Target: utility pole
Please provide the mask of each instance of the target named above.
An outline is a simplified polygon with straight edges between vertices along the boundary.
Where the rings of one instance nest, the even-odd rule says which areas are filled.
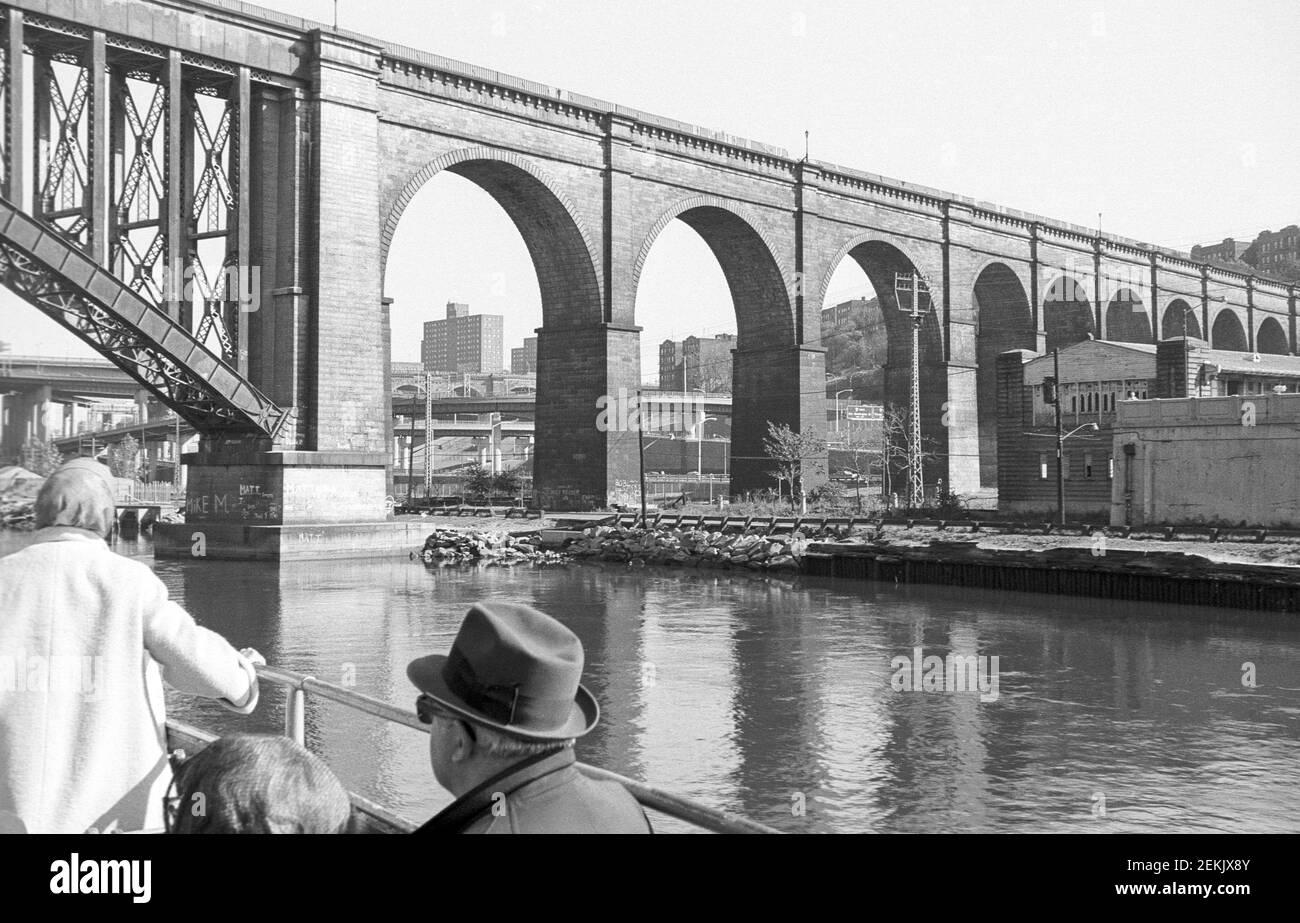
[[[410,423],[408,441],[407,477],[408,481],[408,504],[414,498],[414,472],[413,468],[414,446],[416,415],[416,395],[412,394],[410,398]],[[427,451],[427,435],[426,437],[426,453]],[[426,434],[427,432],[427,419],[426,421]]]
[[[434,465],[433,449],[434,445],[432,415],[432,374],[426,370],[423,374],[423,381],[425,393],[425,447],[424,480],[424,495],[427,499],[430,495]]]
[[[1059,349],[1053,349],[1053,391],[1055,418],[1057,493],[1059,524],[1064,525],[1066,521],[1065,506],[1063,460],[1063,450],[1064,438],[1062,429],[1061,410],[1059,356]]]
[[[1066,522],[1064,483],[1064,455],[1063,450],[1064,442],[1082,430],[1099,431],[1099,423],[1091,422],[1077,426],[1068,433],[1063,433],[1061,410],[1062,398],[1059,365],[1059,350],[1052,350],[1054,375],[1045,377],[1043,383],[1043,401],[1054,406],[1055,434],[1033,433],[1026,434],[1033,436],[1045,436],[1054,435],[1056,443],[1056,470],[1058,521],[1063,526]]]
[[[920,414],[920,383],[919,379],[920,355],[920,332],[922,320],[928,309],[922,306],[921,294],[930,295],[927,283],[916,271],[909,273],[895,273],[895,292],[899,308],[907,313],[913,321],[911,382],[910,435],[908,451],[909,485],[909,506],[914,509],[920,507],[924,500]],[[903,294],[910,294],[910,309],[903,306]]]
[[[642,390],[637,389],[637,429],[639,464],[641,517],[642,527],[645,528],[647,513],[646,486],[644,448],[644,435],[642,400]]]

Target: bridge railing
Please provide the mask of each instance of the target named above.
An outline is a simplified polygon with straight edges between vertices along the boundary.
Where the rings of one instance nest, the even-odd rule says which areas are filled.
[[[427,733],[427,726],[421,723],[415,712],[392,705],[379,699],[289,670],[260,665],[256,668],[259,680],[286,688],[287,692],[284,709],[284,733],[300,745],[305,745],[306,699],[309,694],[370,716]],[[719,833],[780,833],[776,829],[729,812],[701,804],[684,796],[600,768],[578,763],[579,770],[591,778],[617,782],[625,787],[644,807],[706,830]],[[381,808],[378,813],[399,829],[410,830],[414,824]]]

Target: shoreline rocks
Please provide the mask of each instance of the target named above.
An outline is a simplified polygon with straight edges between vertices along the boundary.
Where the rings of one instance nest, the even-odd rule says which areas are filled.
[[[514,535],[504,532],[464,531],[449,529],[438,529],[428,536],[419,554],[422,561],[428,566],[442,566],[466,564],[493,566],[511,566],[520,564],[543,565],[566,564],[570,561],[566,554],[541,548],[539,538],[534,535]]]
[[[568,540],[561,550],[543,548],[539,533],[519,534],[471,530],[439,529],[430,534],[418,555],[427,566],[466,565],[510,566],[519,564],[546,565],[577,563],[603,563],[624,564],[630,567],[673,566],[713,569],[736,569],[793,575],[800,571],[802,559],[811,541],[800,532],[792,535],[732,534],[700,529],[644,529],[605,526],[585,529],[581,538]]]
[[[801,534],[773,536],[754,534],[731,534],[700,529],[649,529],[610,527],[597,527],[584,530],[584,537],[569,544],[564,551],[576,558],[640,566],[652,565],[715,568],[736,568],[793,573],[797,572],[809,541]]]

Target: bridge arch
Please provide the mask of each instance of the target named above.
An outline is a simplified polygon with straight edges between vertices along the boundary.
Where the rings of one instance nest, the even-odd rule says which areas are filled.
[[[811,291],[816,297],[807,302],[822,309],[834,277],[846,260],[857,266],[869,282],[876,299],[871,316],[864,325],[864,333],[877,332],[866,361],[885,360],[879,367],[840,370],[852,387],[855,400],[887,403],[905,415],[910,413],[913,322],[901,308],[895,276],[917,273],[928,282],[933,298],[920,301],[925,311],[919,334],[920,408],[922,440],[926,450],[938,456],[922,468],[928,490],[939,479],[966,490],[973,477],[956,475],[951,469],[949,450],[950,436],[968,417],[970,424],[961,428],[975,437],[975,410],[965,400],[975,395],[951,395],[944,355],[942,268],[907,240],[874,230],[858,230],[840,244],[826,265],[825,275]],[[906,470],[897,465],[890,473],[890,483],[903,493],[907,492]],[[910,295],[903,294],[903,307],[910,307]],[[953,407],[948,401],[955,399],[962,407]],[[880,336],[884,341],[883,355],[879,349]],[[971,461],[961,457],[959,464]]]
[[[630,279],[633,307],[652,248],[671,221],[680,220],[704,241],[720,269],[734,308],[737,334],[731,354],[732,433],[729,468],[731,492],[740,493],[774,487],[763,448],[769,424],[784,425],[799,433],[824,428],[824,418],[809,413],[809,400],[805,390],[791,288],[777,258],[777,250],[757,214],[737,202],[709,195],[691,195],[672,203],[658,215],[645,233],[631,266]],[[805,487],[812,487],[821,478],[816,462],[805,467]],[[818,385],[824,376],[817,370]]]
[[[1062,274],[1055,277],[1044,290],[1042,309],[1044,330],[1046,337],[1045,347],[1048,352],[1058,348],[1063,348],[1097,335],[1094,311],[1085,289],[1078,279],[1068,274]]]
[[[1178,298],[1170,301],[1165,308],[1161,321],[1161,339],[1168,339],[1185,336],[1202,339],[1203,335],[1195,309],[1184,299]]]
[[[1149,344],[1153,342],[1150,319],[1141,297],[1130,288],[1125,287],[1117,290],[1111,298],[1107,306],[1105,320],[1105,338],[1111,341]]]
[[[895,274],[916,272],[927,280],[937,297],[922,325],[921,334],[922,361],[941,359],[942,341],[942,319],[935,307],[940,301],[941,271],[927,263],[914,248],[905,241],[874,232],[856,234],[840,247],[818,289],[816,304],[821,305],[835,271],[845,258],[852,259],[867,277],[875,291],[889,341],[889,364],[910,363],[912,323],[900,309],[895,290]]]
[[[1255,336],[1256,351],[1263,354],[1288,355],[1291,351],[1286,333],[1278,319],[1270,316],[1265,318],[1261,323]]]
[[[482,146],[451,151],[427,163],[407,181],[383,219],[380,247],[381,274],[386,273],[389,250],[401,218],[414,196],[434,177],[444,170],[462,177],[483,189],[503,208],[522,236],[537,273],[542,303],[543,323],[559,327],[601,322],[601,292],[592,237],[566,192],[540,167],[515,153]]]
[[[737,325],[737,349],[747,349],[793,345],[797,342],[790,289],[775,255],[778,251],[754,214],[741,205],[714,196],[699,195],[686,198],[672,205],[657,218],[644,239],[632,267],[631,284],[633,294],[637,291],[643,268],[658,237],[673,220],[681,220],[705,241],[721,267],[735,305]]]
[[[1218,312],[1212,324],[1210,341],[1212,348],[1237,351],[1245,351],[1249,349],[1245,331],[1240,319],[1231,307],[1225,307]]]

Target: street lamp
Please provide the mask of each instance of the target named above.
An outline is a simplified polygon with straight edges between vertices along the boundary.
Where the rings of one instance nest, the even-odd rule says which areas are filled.
[[[1060,525],[1065,523],[1064,471],[1063,467],[1064,461],[1063,449],[1065,441],[1081,431],[1096,431],[1100,428],[1095,422],[1081,424],[1067,433],[1062,431],[1061,410],[1061,385],[1059,365],[1059,350],[1055,348],[1052,352],[1053,358],[1053,374],[1050,387],[1044,381],[1044,399],[1054,405],[1055,429],[1054,434],[1043,434],[1039,433],[1029,434],[1037,436],[1054,435],[1056,440],[1056,460],[1058,515]]]
[[[851,387],[836,392],[835,399],[835,408],[836,430],[837,435],[841,432],[841,425],[840,406],[839,399],[842,394],[851,393],[855,390]]]
[[[717,422],[718,418],[710,416],[705,416],[697,423],[697,470],[698,476],[702,479],[704,475],[702,468],[702,457],[703,425],[707,422]],[[712,480],[710,477],[709,482],[709,503],[713,502]],[[725,453],[724,455],[724,466],[725,464]]]

